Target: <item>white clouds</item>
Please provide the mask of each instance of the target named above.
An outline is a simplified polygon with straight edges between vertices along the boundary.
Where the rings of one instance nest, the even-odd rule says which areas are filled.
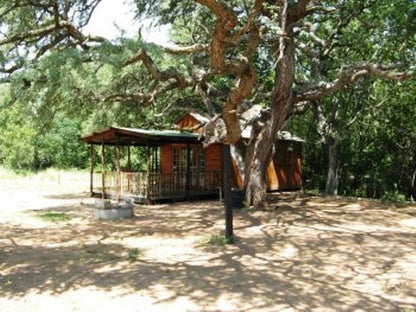
[[[116,39],[120,34],[122,29],[125,31],[127,37],[132,37],[136,35],[138,31],[138,27],[137,22],[134,21],[134,13],[132,5],[119,0],[103,0],[97,7],[94,12],[88,25],[84,29],[85,32],[94,35],[98,35],[110,39]]]
[[[152,42],[161,45],[168,45],[169,43],[168,35],[170,28],[169,24],[157,27],[150,27],[151,22],[149,20],[145,20],[141,23],[134,19],[134,7],[130,1],[114,0],[103,0],[97,7],[94,12],[88,25],[84,28],[84,32],[88,34],[100,36],[110,39],[110,40],[115,39],[120,36],[122,30],[125,32],[125,37],[133,37],[137,35],[140,27],[142,30],[143,39],[148,42]]]

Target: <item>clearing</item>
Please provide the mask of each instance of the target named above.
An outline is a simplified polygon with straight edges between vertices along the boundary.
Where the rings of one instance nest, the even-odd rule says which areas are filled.
[[[46,188],[33,190],[26,183],[0,183],[0,311],[348,311],[416,311],[416,206],[402,206],[382,204],[376,201],[311,197],[304,197],[298,194],[286,194],[277,198],[269,211],[236,211],[234,224],[237,241],[234,245],[223,246],[221,238],[215,236],[224,228],[223,211],[218,201],[205,201],[135,207],[135,219],[119,221],[99,221],[94,218],[92,210],[93,199],[79,192],[85,185],[75,190]]]

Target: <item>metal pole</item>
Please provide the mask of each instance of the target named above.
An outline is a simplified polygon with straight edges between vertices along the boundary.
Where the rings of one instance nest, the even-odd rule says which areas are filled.
[[[231,173],[232,175],[231,166],[231,160],[230,145],[226,145],[224,144],[222,149],[223,171],[224,204],[225,210],[225,236],[228,243],[234,243],[233,224],[232,198],[231,187]]]
[[[93,144],[90,144],[90,156],[89,154],[90,160],[90,193],[91,198],[93,195],[93,177],[94,159]]]
[[[102,198],[105,199],[105,146],[103,141],[102,143],[101,159],[101,163],[102,179]]]

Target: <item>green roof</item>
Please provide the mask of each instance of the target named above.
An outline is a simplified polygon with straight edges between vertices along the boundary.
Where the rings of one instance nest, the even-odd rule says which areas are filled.
[[[105,129],[82,137],[81,141],[90,144],[120,145],[155,146],[168,143],[196,143],[200,142],[198,134],[173,130],[150,130],[133,128],[119,127],[113,126]]]

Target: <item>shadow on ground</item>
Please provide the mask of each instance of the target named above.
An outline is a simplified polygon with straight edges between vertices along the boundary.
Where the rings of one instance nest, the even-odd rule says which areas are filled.
[[[292,308],[297,311],[309,311],[317,307],[337,311],[363,310],[368,311],[412,311],[416,306],[416,223],[409,222],[409,216],[364,202],[335,199],[282,197],[272,203],[269,211],[235,211],[235,232],[238,238],[236,244],[230,246],[198,245],[197,238],[206,233],[218,234],[223,226],[223,210],[215,201],[137,207],[133,220],[115,221],[99,221],[94,219],[91,208],[84,206],[55,206],[47,209],[66,213],[73,218],[65,222],[43,222],[38,227],[4,224],[0,238],[0,296],[11,298],[22,297],[29,293],[51,292],[58,294],[90,286],[109,292],[120,287],[125,295],[140,292],[153,298],[156,304],[173,302],[179,298],[185,298],[207,311],[221,310],[220,303],[224,301],[235,310],[275,310]]]

